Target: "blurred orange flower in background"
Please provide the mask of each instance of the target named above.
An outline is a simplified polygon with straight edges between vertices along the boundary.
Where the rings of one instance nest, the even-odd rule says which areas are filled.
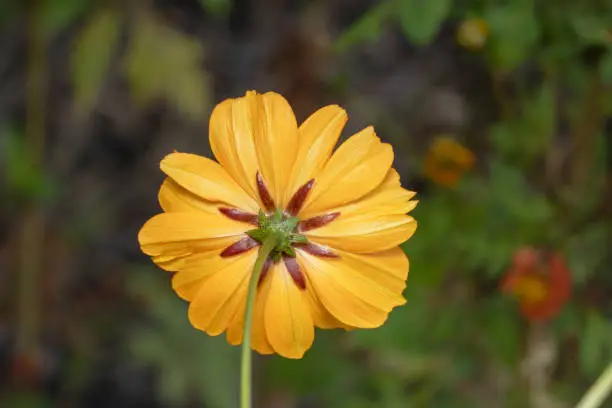
[[[263,354],[277,353],[288,358],[300,358],[314,341],[314,328],[373,328],[384,324],[392,308],[406,303],[403,294],[409,266],[408,259],[399,246],[415,233],[417,222],[408,214],[415,206],[414,193],[401,187],[398,173],[391,167],[394,155],[391,146],[380,141],[371,126],[358,132],[332,152],[347,120],[346,111],[334,105],[321,108],[299,126],[287,101],[278,94],[248,92],[245,97],[226,100],[215,108],[210,119],[210,145],[218,162],[192,154],[172,153],[162,160],[161,169],[168,176],[159,191],[159,200],[164,212],[151,218],[139,232],[140,247],[161,268],[174,272],[172,286],[178,295],[190,303],[188,316],[193,326],[211,335],[225,333],[229,343],[237,345],[242,342],[247,288],[260,245],[270,233],[282,237],[264,264],[253,311],[252,348]]]
[[[544,321],[555,317],[562,309],[570,297],[572,281],[570,272],[561,253],[552,253],[529,248],[522,248],[515,253],[512,265],[506,274],[502,282],[502,291],[513,295],[517,298],[522,313],[529,321]]]
[[[475,160],[474,154],[468,149],[451,137],[437,137],[430,147],[426,156],[424,166],[424,172],[425,176],[437,184],[446,187],[451,187],[457,184],[465,172],[469,170],[473,167]]]
[[[485,46],[489,33],[489,26],[485,20],[481,18],[473,18],[462,21],[457,30],[457,41],[462,47],[471,51],[477,51],[481,49]]]

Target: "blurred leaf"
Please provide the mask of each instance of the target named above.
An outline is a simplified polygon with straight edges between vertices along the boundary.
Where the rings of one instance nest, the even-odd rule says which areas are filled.
[[[555,130],[557,105],[555,97],[555,91],[550,82],[544,82],[524,100],[520,115],[514,119],[500,122],[493,125],[490,131],[490,136],[496,148],[504,159],[514,162],[515,167],[528,168],[547,150]]]
[[[466,393],[458,393],[456,389],[452,387],[449,387],[442,392],[438,392],[435,397],[431,403],[420,405],[417,407],[432,407],[455,408],[473,408],[479,405],[473,401],[466,400],[467,396],[461,394],[468,394]]]
[[[4,395],[0,395],[0,406],[14,408],[49,408],[54,405],[41,393],[21,391],[10,391]]]
[[[213,338],[193,328],[188,322],[185,303],[178,299],[168,284],[168,280],[163,271],[146,270],[146,274],[132,274],[133,278],[129,283],[132,291],[146,302],[154,327],[133,327],[130,344],[130,353],[142,362],[156,366],[161,374],[159,381],[161,395],[172,407],[186,402],[195,394],[211,408],[234,408],[237,404],[237,389],[239,373],[238,348],[230,346],[222,336]]]
[[[543,37],[547,39],[535,57],[543,64],[542,68],[548,72],[557,72],[566,70],[572,63],[576,62],[577,55],[584,46],[583,42],[578,38],[572,26],[572,21],[580,12],[580,3],[567,3],[562,7],[556,7],[551,3],[543,13],[539,14],[538,19],[540,24]]]
[[[394,309],[391,313],[387,322],[381,327],[374,330],[358,330],[350,333],[351,340],[357,345],[370,349],[383,351],[394,350],[402,350],[417,354],[424,354],[433,343],[423,340],[432,338],[432,328],[429,323],[433,322],[431,310],[426,308],[428,304],[427,292],[424,288],[415,286],[409,279],[405,296],[410,306]],[[428,331],[413,330],[415,327],[428,327]],[[447,323],[440,323],[436,322],[436,329]]]
[[[319,330],[316,334],[316,340],[312,348],[299,360],[289,360],[275,355],[268,358],[265,365],[266,380],[269,386],[279,389],[291,390],[297,394],[305,394],[310,393],[317,394],[324,393],[328,390],[340,389],[345,381],[349,380],[354,367],[352,362],[338,354],[338,340],[342,334],[339,330],[335,331],[325,331]]]
[[[535,50],[539,39],[539,25],[534,10],[534,3],[528,0],[516,0],[503,5],[491,3],[485,14],[485,18],[489,25],[491,34],[488,48],[494,66],[504,69],[513,69],[527,60]]]
[[[379,402],[379,406],[383,406],[386,408],[405,408],[405,382],[398,378],[394,373],[387,372],[383,372],[373,377],[376,387],[379,392],[381,397]]]
[[[152,15],[144,13],[139,17],[125,65],[126,74],[137,102],[144,104],[156,99],[165,98],[175,106],[179,111],[188,115],[195,119],[203,118],[209,103],[209,88],[200,64],[203,52],[198,42],[166,26],[160,22]]]
[[[43,0],[41,3],[41,15],[43,19],[43,23],[48,34],[53,34],[63,29],[86,11],[91,4],[91,0]]]
[[[394,309],[385,325],[375,330],[357,330],[350,333],[351,341],[360,347],[379,353],[382,359],[381,364],[399,373],[406,380],[415,381],[435,376],[440,381],[445,381],[465,369],[465,365],[459,364],[454,354],[458,350],[468,341],[471,335],[471,328],[465,324],[473,315],[467,304],[457,302],[453,297],[435,296],[436,291],[414,285],[409,279],[405,296],[408,305]],[[453,343],[447,340],[452,337]]]
[[[580,309],[574,304],[571,303],[562,309],[560,313],[551,323],[559,334],[559,338],[581,335],[582,325],[580,321]]]
[[[418,45],[426,45],[432,42],[437,34],[440,26],[448,15],[451,9],[452,4],[452,0],[398,0],[397,4],[400,22],[405,35],[409,40]]]
[[[548,226],[555,214],[553,208],[544,195],[533,189],[524,178],[524,174],[518,168],[492,158],[488,178],[476,177],[469,178],[460,186],[461,204],[449,205],[446,210],[439,209],[438,212],[453,213],[452,227],[443,239],[448,245],[445,251],[445,258],[453,253],[454,267],[465,272],[472,271],[480,276],[484,273],[489,277],[497,277],[506,269],[517,247],[528,243],[538,244],[548,239]],[[428,221],[434,216],[430,215]]]
[[[610,28],[610,19],[612,15],[608,15],[600,13],[596,15],[588,12],[574,14],[569,21],[575,32],[584,44],[593,45],[608,45],[610,42],[610,35],[608,31]]]
[[[609,255],[609,237],[610,225],[604,220],[591,225],[584,226],[580,232],[566,238],[567,245],[566,252],[568,257],[568,261],[574,282],[579,283],[584,283],[591,277],[601,271],[606,259]]]
[[[523,111],[526,124],[522,138],[525,141],[522,144],[526,154],[533,156],[540,155],[545,151],[554,132],[556,104],[554,90],[550,82],[544,82],[532,97],[525,104]]]
[[[0,2],[0,23],[3,23],[13,18],[20,11],[21,7],[20,7],[22,3],[18,0],[5,0]]]
[[[341,34],[336,40],[334,44],[334,49],[338,52],[344,52],[353,46],[366,42],[372,42],[378,39],[382,32],[383,24],[393,11],[391,1],[388,0],[369,10],[359,19]]]
[[[482,304],[480,309],[483,315],[483,331],[482,336],[493,358],[498,359],[505,364],[512,366],[516,365],[519,360],[519,354],[521,342],[521,331],[519,321],[517,317],[516,309],[518,305],[509,299],[500,296],[491,299]]]
[[[461,269],[479,273],[483,271],[490,276],[497,276],[505,267],[511,254],[515,248],[515,240],[516,231],[512,228],[514,220],[505,212],[501,211],[492,195],[488,180],[476,176],[466,178],[459,189],[464,205],[454,205],[452,211],[456,212],[453,228],[457,232],[452,241],[452,245],[458,251],[457,260],[460,260]]]
[[[75,90],[75,98],[76,102],[84,112],[88,112],[94,107],[99,92],[102,87],[107,74],[111,58],[117,46],[119,38],[119,15],[115,11],[109,9],[99,11],[93,15],[93,18],[77,38],[72,55],[73,78]]]
[[[612,45],[603,58],[600,65],[601,69],[602,78],[604,82],[608,85],[612,85]]]
[[[231,10],[232,4],[231,0],[199,0],[202,6],[206,11],[218,16],[226,16]]]
[[[376,402],[370,401],[366,399],[361,395],[347,395],[342,397],[338,396],[337,399],[340,401],[333,401],[337,404],[333,407],[344,408],[378,408],[381,406]]]
[[[507,212],[516,228],[519,221],[531,224],[535,227],[539,227],[544,224],[552,218],[554,214],[553,208],[543,193],[534,190],[527,182],[523,173],[517,168],[498,161],[492,161],[490,167],[491,193],[497,203],[500,204],[502,209]]]
[[[487,277],[497,277],[504,272],[517,246],[523,243],[521,232],[516,229],[515,221],[505,213],[501,212],[498,206],[489,205],[488,210],[474,227],[466,231],[462,239],[458,239],[455,245],[461,249],[461,268],[485,273]]]
[[[38,11],[40,24],[46,35],[52,35],[65,28],[78,17],[84,13],[91,4],[91,0],[41,0],[38,5]],[[0,3],[0,24],[15,17],[21,11],[25,10],[24,6],[25,2],[21,0],[2,0]]]
[[[522,134],[516,123],[498,122],[491,127],[490,134],[491,141],[494,143],[494,147],[505,157],[514,156],[519,151],[521,146],[520,142],[517,138]]]
[[[442,194],[432,196],[422,203],[410,214],[419,220],[418,232],[402,246],[410,261],[410,269],[419,273],[409,275],[409,281],[411,285],[419,285],[436,286],[442,280],[447,269],[453,262],[456,254],[449,248],[441,254],[438,248],[439,243],[449,239],[449,235],[456,231],[453,224],[456,220],[452,211],[453,207]]]
[[[15,131],[5,131],[4,145],[0,152],[1,157],[5,168],[3,172],[7,185],[11,189],[12,194],[20,198],[31,199],[49,199],[56,191],[57,187],[41,165],[37,163],[28,148],[22,135]]]
[[[580,349],[579,356],[581,367],[584,373],[590,376],[596,376],[599,372],[606,364],[609,359],[612,344],[610,340],[612,339],[612,329],[607,321],[595,310],[589,310],[587,314],[584,330],[580,337]]]
[[[542,156],[548,147],[556,125],[556,103],[554,89],[549,82],[545,82],[524,100],[520,116],[511,121],[499,122],[492,127],[490,134],[495,146],[504,157],[515,161],[518,166],[529,166],[533,161]]]

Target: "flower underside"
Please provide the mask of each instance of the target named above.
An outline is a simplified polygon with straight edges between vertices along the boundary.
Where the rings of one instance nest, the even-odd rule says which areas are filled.
[[[256,173],[258,192],[265,209],[260,209],[258,214],[254,214],[238,209],[223,207],[219,208],[220,212],[227,217],[234,220],[251,224],[257,227],[246,232],[246,236],[225,248],[221,253],[221,257],[229,257],[241,254],[259,246],[270,236],[275,236],[276,245],[266,260],[260,277],[259,284],[264,280],[270,267],[275,263],[283,261],[296,286],[303,290],[306,289],[306,279],[297,261],[295,248],[299,248],[313,255],[321,257],[338,257],[338,255],[328,249],[310,242],[301,232],[312,230],[328,224],[338,217],[341,213],[337,212],[329,213],[303,220],[297,216],[316,180],[312,179],[299,188],[294,194],[285,209],[278,208],[274,202],[261,175]]]
[[[415,193],[402,187],[399,174],[393,167],[393,147],[379,139],[372,125],[360,130],[337,145],[349,115],[340,106],[330,105],[320,108],[299,124],[288,102],[276,93],[247,92],[244,97],[228,99],[214,107],[209,124],[209,141],[215,160],[189,153],[172,152],[161,160],[160,169],[167,177],[159,189],[158,200],[163,212],[154,216],[145,223],[137,235],[140,246],[156,265],[172,274],[172,290],[189,304],[188,319],[195,328],[214,336],[224,333],[231,345],[245,344],[243,356],[250,347],[262,354],[277,354],[290,358],[301,358],[314,342],[315,328],[348,330],[381,327],[393,309],[405,304],[404,291],[409,270],[409,260],[400,246],[414,234],[418,222],[408,214],[416,207]]]

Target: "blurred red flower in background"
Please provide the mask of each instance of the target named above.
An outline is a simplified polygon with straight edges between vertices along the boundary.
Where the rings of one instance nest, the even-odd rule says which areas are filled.
[[[527,247],[517,250],[514,256],[512,265],[504,277],[501,286],[502,291],[513,295],[517,298],[520,305],[521,312],[529,321],[544,321],[555,317],[567,302],[571,294],[571,275],[564,258],[560,253],[545,251]]]
[[[445,187],[452,187],[459,183],[463,175],[473,167],[475,162],[475,156],[473,152],[453,138],[446,136],[439,136],[434,140],[429,149],[425,158],[424,167],[424,172],[425,176],[438,185]]]

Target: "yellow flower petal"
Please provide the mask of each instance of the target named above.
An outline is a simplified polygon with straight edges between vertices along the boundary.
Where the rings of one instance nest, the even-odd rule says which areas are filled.
[[[182,243],[186,248],[193,242],[197,243],[208,240],[213,240],[219,238],[237,236],[252,228],[251,225],[230,219],[220,214],[216,215],[199,212],[188,212],[186,213],[161,213],[148,220],[140,231],[138,238],[143,251],[150,255],[157,255],[162,254],[152,249],[170,243]]]
[[[172,287],[179,297],[186,301],[190,301],[194,299],[202,284],[205,278],[216,271],[210,270],[199,269],[197,270],[193,270],[192,273],[176,273],[172,278]]]
[[[375,189],[360,199],[351,203],[340,207],[336,207],[333,211],[339,211],[343,214],[348,215],[353,215],[361,213],[365,211],[375,211],[381,214],[405,214],[412,210],[416,205],[417,201],[410,201],[416,193],[406,189],[401,186],[399,173],[392,167],[387,173],[382,183]]]
[[[185,268],[189,265],[198,261],[199,258],[213,256],[218,254],[224,249],[238,240],[237,236],[214,238],[189,242],[187,245],[183,242],[172,242],[155,244],[151,244],[141,248],[146,254],[150,255],[155,264],[161,268],[168,271],[175,272]]]
[[[311,312],[312,319],[315,326],[324,329],[328,329],[341,328],[348,329],[351,328],[334,317],[322,304],[317,294],[313,289],[313,287],[307,274],[305,274],[307,284],[306,299]],[[304,266],[301,267],[305,270]]]
[[[251,336],[251,348],[261,354],[273,354],[274,351],[266,336],[264,320],[264,312],[269,294],[271,279],[264,279],[259,288],[256,297],[253,313],[253,318]],[[239,311],[231,322],[226,335],[228,342],[233,345],[238,345],[242,343],[244,326],[244,311],[246,300],[246,296],[242,301]]]
[[[257,212],[259,208],[258,204],[244,191],[218,163],[201,156],[184,153],[173,153],[166,156],[160,164],[161,169],[178,184],[190,192],[208,201],[225,203],[236,208]]]
[[[295,162],[298,145],[298,128],[295,116],[288,102],[278,94],[271,92],[260,95],[253,92],[248,92],[245,98],[251,104],[255,146],[259,165],[259,169],[277,207],[284,207],[289,200],[288,183],[290,174]]]
[[[192,212],[188,213],[163,213],[155,216],[146,222],[139,232],[138,239],[143,252],[151,256],[154,262],[164,269],[171,271],[175,271],[185,268],[185,262],[192,262],[194,257],[218,254],[229,245],[237,241],[246,231],[252,227],[247,224],[234,221],[221,215],[215,215],[202,212]]]
[[[314,330],[313,321],[305,297],[305,293],[297,287],[287,270],[283,262],[278,262],[271,267],[266,278],[270,280],[270,290],[265,307],[264,316],[267,338],[275,352],[286,358],[301,358],[314,341]]]
[[[347,123],[348,117],[345,111],[337,105],[330,105],[320,109],[310,116],[299,128],[299,144],[297,156],[293,170],[288,194],[292,194],[304,184],[314,177],[323,167],[329,159],[345,124]]]
[[[391,168],[382,184],[361,199],[332,210],[341,214],[334,220],[323,227],[304,232],[309,239],[316,243],[335,248],[362,253],[376,252],[395,247],[409,239],[416,230],[417,223],[413,218],[405,215],[417,206],[417,201],[411,200],[415,193],[401,187],[398,173]]]
[[[183,188],[170,178],[168,177],[163,182],[158,194],[158,200],[162,209],[166,212],[190,212],[203,211],[212,214],[219,214],[219,203],[215,203],[205,200]]]
[[[192,325],[196,328],[214,336],[220,334],[226,330],[241,306],[241,299],[246,298],[249,278],[257,255],[257,251],[251,251],[235,257],[238,259],[224,268],[216,271],[213,275],[204,280],[189,307],[188,316]]]
[[[322,258],[311,255],[301,250],[297,251],[301,263],[306,269],[309,279],[321,302],[333,316],[348,326],[364,328],[373,328],[382,325],[386,320],[393,307],[404,304],[405,300],[402,295],[408,271],[408,262],[404,253],[398,247],[387,251],[364,255],[359,255],[348,252],[338,251],[339,258]]]
[[[254,199],[259,202],[259,195],[256,182],[256,174],[258,170],[258,160],[254,142],[254,121],[258,118],[252,114],[259,98],[250,96],[245,98],[228,99],[220,104],[214,109],[210,119],[210,142],[211,148],[217,160],[239,185]]]
[[[229,267],[240,260],[241,256],[226,257],[222,257],[217,254],[203,253],[205,254],[195,254],[191,256],[183,258],[174,262],[174,266],[179,271],[174,274],[172,281],[172,286],[176,293],[183,299],[188,301],[192,301],[203,283],[207,278],[219,271]],[[258,252],[254,249],[253,252]]]
[[[381,143],[380,139],[376,136],[372,127],[368,127],[350,138],[342,144],[332,156],[315,180],[315,184],[299,214],[303,218],[308,218],[322,212],[358,199],[367,194],[381,184],[390,168],[393,160],[393,152],[390,145]]]
[[[372,253],[389,249],[399,245],[409,239],[416,231],[417,223],[412,217],[405,215],[392,215],[378,218],[374,216],[368,217],[363,216],[363,222],[342,222],[340,218],[324,227],[304,234],[311,242],[325,246],[329,246],[335,249],[341,249],[358,253]]]

